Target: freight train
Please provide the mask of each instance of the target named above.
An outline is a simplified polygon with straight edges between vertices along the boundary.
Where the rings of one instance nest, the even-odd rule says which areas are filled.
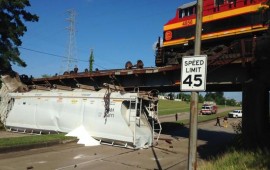
[[[237,40],[258,37],[262,36],[267,32],[269,32],[269,22],[270,18],[269,5],[269,0],[203,0],[202,38],[201,36],[202,44],[202,51],[208,51],[212,49],[216,49],[220,45],[229,47],[235,40]],[[180,64],[181,57],[187,55],[193,55],[196,18],[196,6],[197,2],[193,1],[182,5],[177,9],[175,17],[166,23],[163,28],[163,44],[159,40],[157,44],[156,57],[156,66],[161,66],[175,64]]]

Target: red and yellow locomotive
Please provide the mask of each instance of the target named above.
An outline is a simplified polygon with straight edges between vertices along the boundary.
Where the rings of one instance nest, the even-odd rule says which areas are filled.
[[[201,39],[202,41],[202,49],[206,49],[213,48],[219,45],[229,46],[234,40],[239,39],[263,35],[267,31],[269,27],[270,13],[268,9],[269,7],[269,0],[203,0],[203,12],[202,35]],[[193,54],[196,16],[196,1],[182,5],[178,8],[175,17],[164,25],[163,40],[163,44],[161,47],[160,42],[157,45],[156,62],[156,66],[160,66],[172,64],[179,64],[180,58],[185,55]]]

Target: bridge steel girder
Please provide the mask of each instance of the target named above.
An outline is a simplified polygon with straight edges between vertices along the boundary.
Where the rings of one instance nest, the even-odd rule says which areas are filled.
[[[24,81],[27,85],[43,85],[52,86],[53,84],[57,84],[71,87],[76,89],[76,84],[82,84],[87,85],[94,86],[98,89],[102,87],[104,83],[108,83],[118,85],[124,87],[126,91],[132,91],[136,88],[138,88],[142,91],[149,91],[155,89],[161,92],[180,92],[180,81],[181,70],[180,65],[171,66],[150,68],[139,69],[119,70],[114,70],[98,71],[90,73],[81,73],[65,75],[51,77],[49,78],[41,78]],[[208,69],[206,91],[242,91],[242,84],[249,79],[249,71],[248,67],[244,67],[240,64],[230,64],[214,70]]]

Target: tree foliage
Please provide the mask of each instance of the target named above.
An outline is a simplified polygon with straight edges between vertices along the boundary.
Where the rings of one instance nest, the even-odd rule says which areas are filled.
[[[236,106],[237,104],[236,100],[234,99],[227,99],[226,101],[226,105],[232,106]]]
[[[191,96],[189,96],[191,95],[186,93],[180,92],[181,93],[177,94],[177,98],[182,100],[183,101],[190,101]]]
[[[203,103],[205,101],[212,101],[216,103],[218,105],[237,106],[241,106],[242,105],[241,101],[239,104],[235,99],[226,99],[224,96],[224,92],[206,92],[205,96],[199,94],[198,98],[198,102],[201,103]],[[191,98],[191,94],[187,92],[182,92],[178,93],[169,93],[167,94],[163,93],[163,96],[166,96],[167,99],[174,100],[174,98],[181,99],[181,101],[183,101],[190,102]]]
[[[224,105],[225,104],[225,100],[226,100],[224,96],[224,93],[222,92],[207,92],[204,98],[206,102],[207,101],[213,101],[220,105]]]
[[[31,6],[28,0],[0,0],[0,74],[12,71],[11,63],[16,64],[25,68],[26,64],[20,57],[20,53],[18,48],[22,43],[21,38],[27,30],[27,27],[25,26],[23,21],[32,22],[38,22],[38,16],[26,11],[25,8]]]
[[[201,103],[205,102],[204,101],[204,98],[200,93],[198,97],[198,102]]]

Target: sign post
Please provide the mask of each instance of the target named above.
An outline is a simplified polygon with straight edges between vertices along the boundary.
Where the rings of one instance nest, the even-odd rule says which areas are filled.
[[[197,145],[198,117],[198,92],[194,91],[191,93],[190,110],[190,128],[189,141],[188,160],[188,169],[191,170],[196,170],[197,168]],[[197,0],[196,17],[196,23],[195,36],[194,55],[200,55],[201,51],[201,42],[202,22],[203,0]],[[200,84],[197,76],[195,80],[195,77],[189,79],[196,81],[195,82],[195,84]],[[188,82],[190,80],[187,80],[187,84]],[[182,83],[181,86],[183,85]]]
[[[191,170],[196,170],[197,162],[196,158],[197,152],[197,127],[198,121],[197,123],[198,105],[198,91],[204,91],[206,90],[206,86],[207,64],[207,56],[205,55],[198,55],[194,56],[187,56],[182,58],[181,75],[181,91],[191,91],[190,112],[190,127],[189,148],[188,169]]]

